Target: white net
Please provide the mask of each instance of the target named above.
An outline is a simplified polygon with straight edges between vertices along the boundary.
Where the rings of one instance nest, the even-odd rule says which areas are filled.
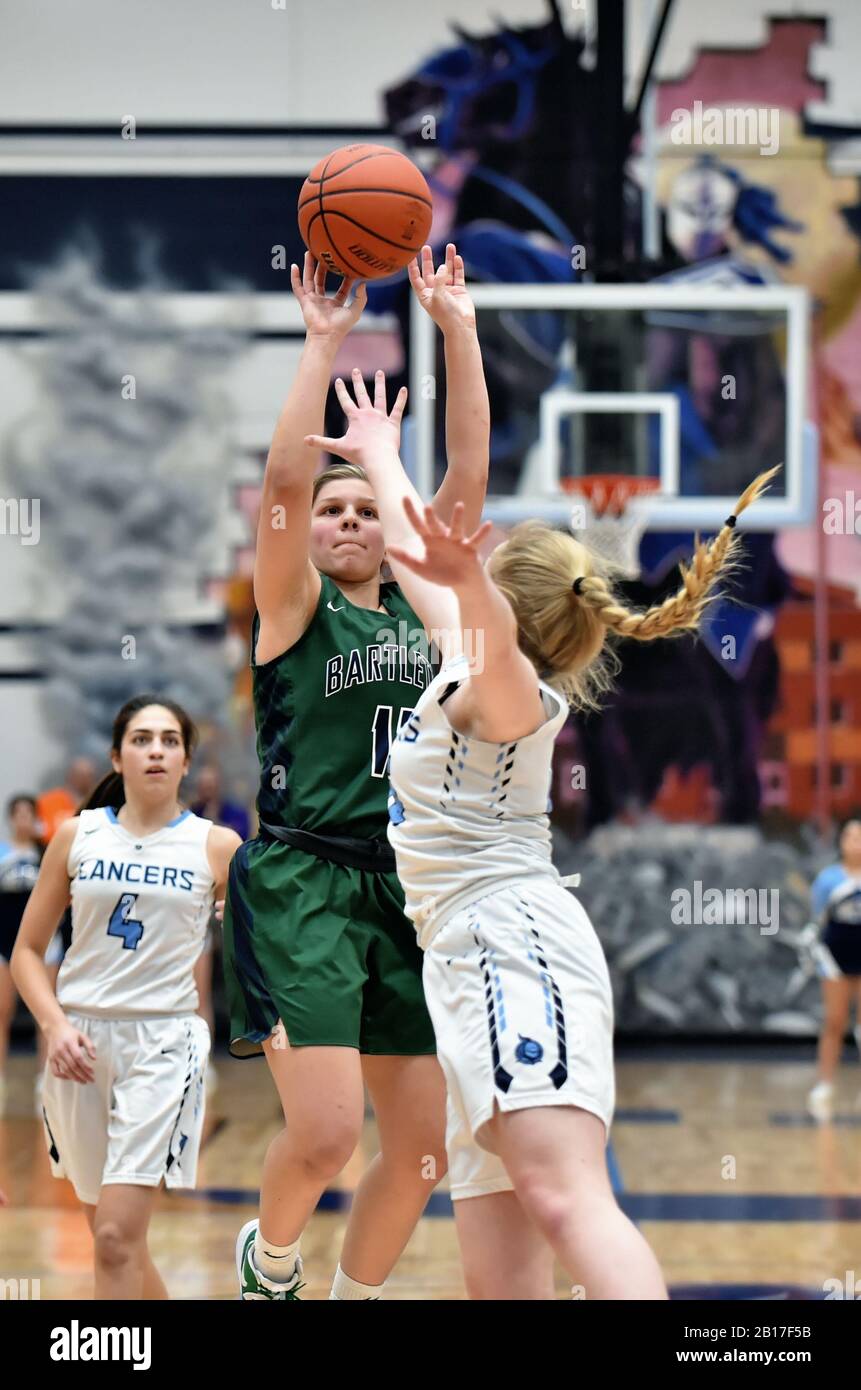
[[[649,522],[650,503],[656,496],[655,492],[630,494],[609,481],[605,484],[593,480],[588,493],[576,491],[572,495],[569,528],[576,537],[616,569],[620,577],[634,579],[640,575],[639,551],[641,539]]]

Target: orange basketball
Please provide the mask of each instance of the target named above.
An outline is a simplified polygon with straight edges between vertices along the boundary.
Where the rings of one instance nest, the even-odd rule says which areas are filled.
[[[304,183],[298,202],[299,230],[306,245],[315,258],[336,274],[365,280],[387,277],[408,264],[427,240],[432,220],[432,200],[428,186],[420,170],[402,153],[378,144],[355,144],[339,148],[317,163]]]

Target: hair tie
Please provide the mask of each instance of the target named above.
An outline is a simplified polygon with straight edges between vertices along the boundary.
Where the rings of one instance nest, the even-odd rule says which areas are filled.
[[[579,597],[582,593],[582,588],[585,576],[576,578],[572,585],[572,589]]]
[[[731,529],[735,527],[737,522],[737,518],[734,514],[729,516],[723,524]]]

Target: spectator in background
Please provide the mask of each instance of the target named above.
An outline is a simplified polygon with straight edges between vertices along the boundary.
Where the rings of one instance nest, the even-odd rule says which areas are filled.
[[[838,835],[839,861],[823,869],[812,884],[811,893],[813,912],[822,933],[813,951],[821,981],[824,1019],[818,1045],[818,1074],[816,1083],[808,1095],[807,1108],[817,1121],[826,1122],[832,1118],[834,1081],[843,1050],[844,1039],[854,1003],[856,1021],[856,1040],[861,1044],[857,1025],[861,1025],[861,814],[855,812],[844,821]]]
[[[239,804],[222,798],[222,790],[221,777],[218,768],[210,764],[201,768],[196,781],[195,798],[191,807],[194,814],[236,831],[244,842],[248,838],[250,825],[248,812]]]
[[[28,794],[20,794],[11,798],[7,806],[7,816],[10,833],[9,841],[0,845],[0,1113],[5,1105],[5,1075],[9,1036],[18,998],[9,967],[12,950],[27,901],[37,878],[42,855],[35,797]],[[55,983],[63,953],[61,937],[57,931],[50,945],[45,959],[51,980]],[[35,1102],[37,1113],[41,1116],[41,1084],[44,1065],[44,1040],[40,1031],[38,1037],[39,1064],[35,1085]]]
[[[93,788],[97,780],[97,770],[92,760],[86,757],[77,757],[70,763],[66,776],[65,785],[46,790],[37,799],[37,812],[40,823],[43,844],[47,845],[60,825],[76,813]]]

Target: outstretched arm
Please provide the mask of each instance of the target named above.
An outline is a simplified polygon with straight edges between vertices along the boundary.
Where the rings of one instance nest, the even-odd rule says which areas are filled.
[[[409,266],[410,281],[417,300],[443,332],[445,359],[447,472],[431,504],[436,515],[444,522],[450,522],[456,501],[463,502],[466,529],[471,531],[479,525],[486,495],[489,471],[490,409],[477,330],[475,309],[465,283],[464,264],[453,243],[448,243],[445,260],[434,273],[431,247],[425,245],[421,254],[421,264],[412,261]]]
[[[305,441],[308,448],[323,449],[364,467],[374,492],[387,549],[393,542],[420,551],[417,538],[404,509],[404,499],[409,498],[419,509],[424,505],[405,471],[398,452],[400,425],[407,398],[406,388],[401,388],[390,416],[387,412],[385,374],[378,370],[375,379],[375,401],[371,403],[359,368],[353,368],[352,383],[356,398],[354,403],[340,377],[335,381],[335,389],[347,419],[348,433],[340,439],[309,435]],[[436,641],[444,662],[461,651],[457,604],[452,591],[427,581],[394,562],[392,570],[408,601],[418,615],[429,636]]]
[[[345,280],[334,297],[326,297],[326,273],[306,252],[303,276],[295,264],[291,269],[292,288],[301,307],[306,327],[306,339],[299,366],[273,435],[263,481],[254,572],[254,595],[262,627],[269,626],[274,638],[280,622],[294,623],[297,614],[312,609],[319,596],[319,578],[308,554],[313,481],[320,455],[305,448],[304,439],[308,432],[321,429],[334,359],[344,337],[360,316],[366,300],[365,285],[359,285],[351,304],[347,302],[353,281]]]
[[[385,373],[376,373],[374,404],[370,401],[358,368],[353,371],[354,403],[340,378],[335,387],[349,426],[342,440],[310,436],[306,442],[363,465],[372,483],[386,542],[386,553],[398,583],[446,661],[463,652],[470,652],[470,704],[474,736],[489,741],[504,741],[531,733],[545,718],[535,669],[519,649],[516,620],[508,601],[486,573],[477,551],[492,527],[488,521],[469,536],[464,535],[464,504],[455,503],[451,532],[421,500],[406,475],[397,450],[401,418],[406,402],[406,389],[400,391],[390,416],[386,414]]]
[[[489,576],[478,555],[478,547],[490,528],[489,521],[470,537],[464,533],[464,509],[457,503],[450,528],[441,523],[429,506],[421,517],[410,497],[404,500],[405,513],[423,547],[422,556],[399,546],[389,547],[390,564],[405,569],[429,589],[440,585],[456,599],[461,634],[470,633],[470,650],[476,654],[470,665],[468,705],[473,736],[487,742],[505,742],[528,735],[543,724],[545,717],[536,670],[519,648],[516,619],[510,604]],[[402,584],[409,597],[407,582]]]

